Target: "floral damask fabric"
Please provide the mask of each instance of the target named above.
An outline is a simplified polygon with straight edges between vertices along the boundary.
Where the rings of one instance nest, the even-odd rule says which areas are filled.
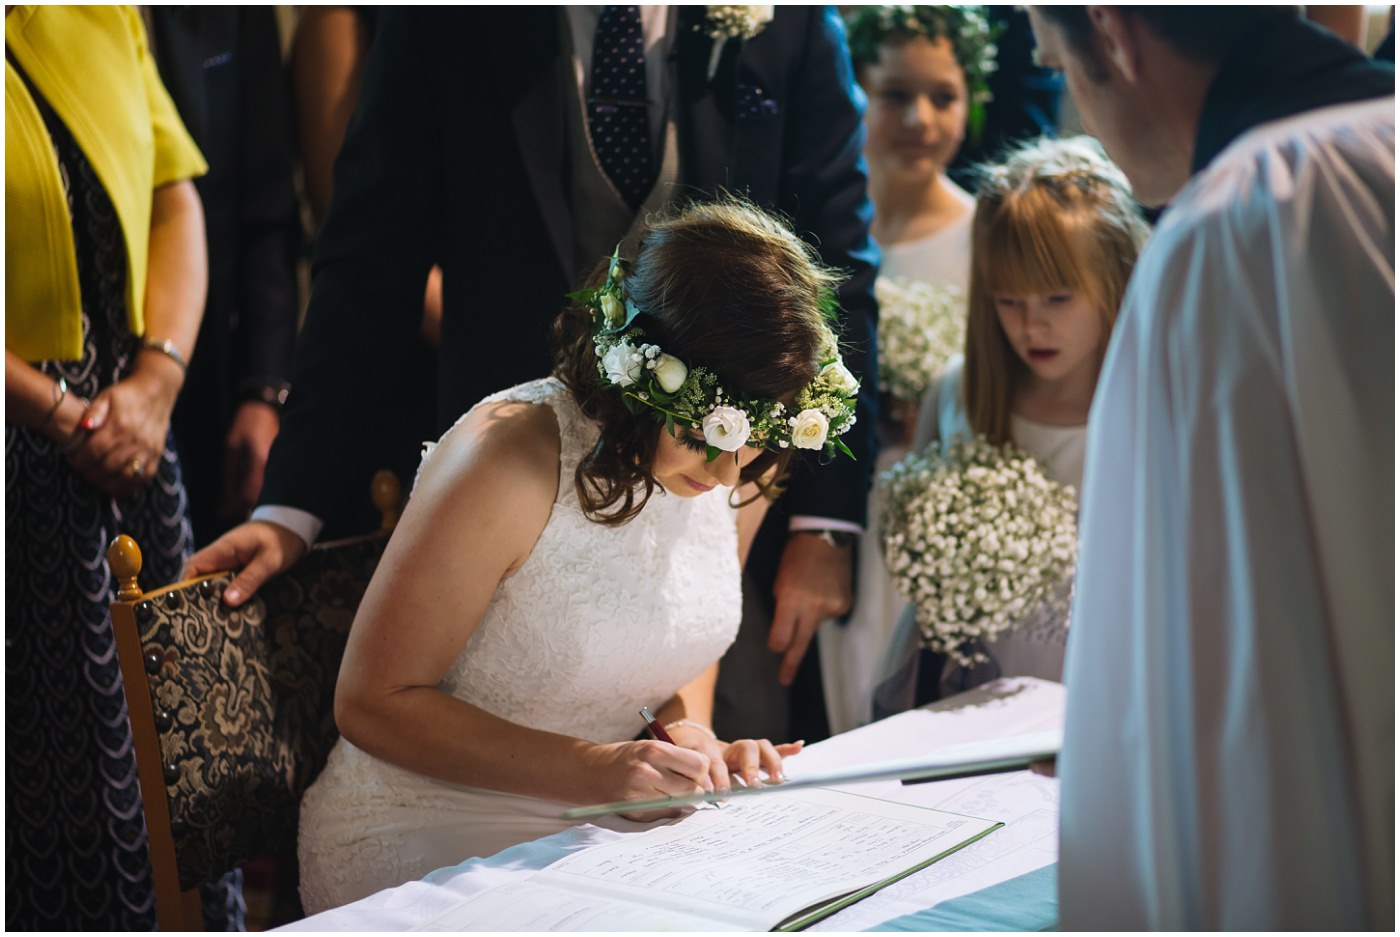
[[[266,585],[255,599],[240,609],[229,609],[220,598],[229,576],[217,577],[141,601],[135,610],[160,740],[182,889],[214,878],[249,859],[294,848],[300,796],[321,769],[337,737],[332,708],[335,680],[353,616],[387,540],[382,534],[316,547],[286,575]]]

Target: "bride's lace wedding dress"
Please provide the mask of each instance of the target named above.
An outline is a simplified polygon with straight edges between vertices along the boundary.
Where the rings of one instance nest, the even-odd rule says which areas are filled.
[[[737,631],[741,607],[736,518],[723,485],[697,498],[680,498],[658,490],[635,519],[617,528],[587,520],[574,493],[574,468],[596,441],[599,429],[583,415],[563,385],[551,378],[518,386],[482,401],[521,401],[551,407],[559,427],[561,447],[559,486],[552,514],[524,565],[498,586],[486,614],[439,686],[443,691],[517,724],[605,743],[631,740],[641,731],[640,706],[659,707],[722,655]],[[483,856],[573,825],[558,816],[570,805],[438,781],[379,760],[341,738],[302,803],[299,845],[302,902],[308,914],[337,906],[475,856]]]

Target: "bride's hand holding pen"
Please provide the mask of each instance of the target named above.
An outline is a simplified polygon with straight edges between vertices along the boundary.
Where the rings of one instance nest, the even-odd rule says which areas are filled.
[[[593,775],[608,791],[603,797],[613,800],[650,800],[659,797],[692,795],[716,790],[711,771],[711,759],[702,753],[675,745],[669,738],[596,745]],[[692,812],[693,807],[622,814],[625,818],[642,822],[679,816]]]
[[[653,736],[659,740],[706,755],[709,761],[711,786],[705,789],[723,793],[729,791],[734,776],[747,788],[763,783],[761,772],[771,781],[783,780],[782,758],[800,753],[805,742],[775,744],[767,739],[745,739],[729,742],[718,739],[712,729],[696,721],[681,719],[662,726],[644,706],[640,712]]]

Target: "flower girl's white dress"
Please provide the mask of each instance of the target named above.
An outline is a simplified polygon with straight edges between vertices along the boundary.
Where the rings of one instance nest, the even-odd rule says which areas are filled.
[[[574,493],[574,468],[598,438],[598,427],[584,416],[562,384],[551,378],[518,386],[482,401],[523,401],[552,407],[560,430],[561,453],[558,491],[552,513],[529,557],[516,574],[501,582],[481,623],[440,684],[442,690],[516,724],[604,743],[631,740],[641,731],[640,706],[659,707],[721,656],[736,634],[741,611],[736,518],[723,485],[698,498],[679,498],[658,490],[637,517],[619,528],[587,520]],[[299,845],[302,902],[308,914],[337,906],[476,856],[484,856],[573,825],[558,816],[570,805],[441,782],[382,761],[341,739],[303,801]]]
[[[857,542],[853,608],[844,619],[827,619],[820,627],[817,638],[828,720],[833,734],[849,731],[872,721],[872,697],[880,677],[886,649],[907,601],[897,592],[885,564],[879,524],[884,500],[879,485],[872,483],[868,496],[866,531]],[[881,244],[881,276],[925,282],[937,287],[953,287],[966,296],[969,288],[975,198],[945,179],[948,190],[965,208],[954,222],[934,233],[911,241]],[[911,451],[907,446],[885,445],[877,454],[874,473],[876,479]]]

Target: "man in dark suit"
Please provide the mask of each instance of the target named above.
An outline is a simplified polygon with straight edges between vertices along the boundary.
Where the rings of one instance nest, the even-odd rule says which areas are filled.
[[[256,498],[289,383],[297,321],[298,298],[295,264],[300,232],[286,86],[274,12],[270,7],[147,7],[146,12],[157,66],[184,122],[209,163],[209,173],[195,181],[204,207],[209,256],[209,292],[198,340],[172,421],[190,500],[190,514],[197,543],[204,544],[246,517]]]
[[[1060,105],[1064,90],[1064,76],[1036,64],[1034,57],[1034,38],[1025,8],[1009,6],[988,7],[988,21],[995,34],[997,68],[987,80],[992,99],[986,106],[980,134],[966,140],[948,171],[953,180],[970,192],[975,192],[979,181],[976,168],[983,163],[999,161],[1007,150],[1016,144],[1036,137],[1057,135]]]
[[[853,272],[841,294],[850,367],[867,379],[850,445],[861,459],[796,470],[787,493],[768,519],[771,580],[756,587],[776,596],[770,623],[764,619],[773,689],[790,682],[820,621],[849,607],[851,548],[844,535],[862,528],[873,450],[876,250],[867,232],[871,212],[861,154],[863,100],[854,80],[839,17],[832,8],[782,7],[752,38],[715,39],[704,7],[640,8],[650,86],[646,102],[659,181],[648,197],[610,216],[619,192],[589,177],[602,164],[586,127],[595,23],[623,8],[534,8],[387,11],[377,32],[357,112],[337,163],[332,204],[319,241],[315,285],[283,423],[254,522],[194,558],[193,570],[244,566],[225,596],[232,605],[242,601],[269,575],[290,565],[316,535],[315,519],[348,498],[363,498],[368,482],[335,472],[368,440],[360,428],[381,418],[382,383],[397,380],[421,318],[422,285],[433,262],[443,266],[439,422],[443,428],[489,392],[549,373],[549,326],[570,291],[656,201],[670,173],[674,181],[660,200],[735,192],[786,214],[829,264]]]

